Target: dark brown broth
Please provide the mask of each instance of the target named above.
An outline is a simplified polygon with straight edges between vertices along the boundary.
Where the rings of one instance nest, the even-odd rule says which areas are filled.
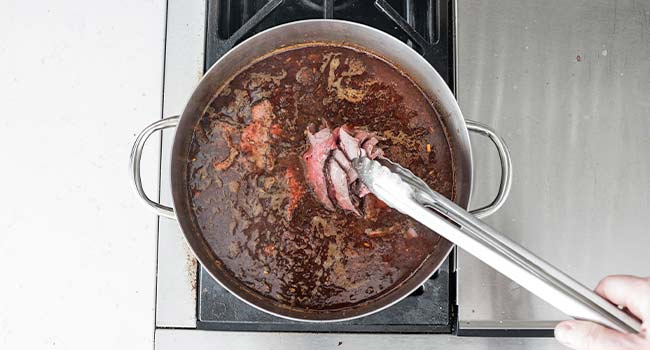
[[[430,103],[416,85],[396,68],[379,58],[351,48],[314,44],[280,51],[255,63],[238,74],[217,94],[196,126],[190,153],[188,191],[196,221],[208,243],[230,273],[247,286],[263,295],[297,307],[312,309],[333,309],[361,303],[389,291],[413,273],[435,248],[440,237],[407,217],[387,208],[374,218],[359,218],[338,208],[335,212],[328,211],[315,199],[304,180],[301,156],[307,149],[305,131],[310,123],[320,126],[325,122],[332,128],[345,124],[367,128],[386,139],[379,144],[389,158],[411,169],[434,189],[448,197],[453,198],[453,175],[452,158],[443,127]],[[270,139],[271,163],[263,171],[252,167],[240,147],[241,130],[251,123],[251,105],[268,98],[273,107],[272,127],[282,133]],[[286,212],[290,202],[286,169],[293,169],[306,192],[289,218]],[[227,170],[216,170],[214,165],[228,158],[232,150],[236,158]],[[367,232],[387,231],[384,235],[369,237]],[[408,228],[414,229],[418,237],[407,233]],[[362,208],[368,197],[359,200]]]

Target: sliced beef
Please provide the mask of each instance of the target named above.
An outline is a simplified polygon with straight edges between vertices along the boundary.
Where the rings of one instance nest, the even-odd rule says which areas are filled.
[[[344,128],[340,128],[340,145],[339,143],[341,149],[350,160],[357,158],[360,154],[359,140],[349,134]]]
[[[360,144],[362,143],[371,136],[370,133],[364,130],[356,130],[354,137],[357,139]]]
[[[310,146],[307,152],[303,156],[305,163],[306,172],[305,176],[318,200],[329,210],[334,210],[334,206],[329,198],[327,191],[327,185],[324,170],[325,164],[329,156],[331,150],[336,149],[336,135],[331,132],[328,128],[323,128],[315,134],[307,131],[308,139]]]
[[[375,147],[378,144],[379,140],[377,136],[364,130],[356,130],[353,137],[345,127],[341,127],[339,145],[340,149],[344,152],[347,158],[351,160],[359,156],[367,156],[372,159],[383,156],[384,154],[382,149]]]
[[[370,193],[368,189],[358,178],[358,174],[352,165],[351,161],[360,156],[367,156],[373,159],[383,155],[383,151],[377,145],[380,141],[374,134],[364,130],[351,128],[347,124],[335,129],[331,133],[326,120],[322,129],[314,134],[315,128],[312,124],[306,130],[310,147],[303,156],[306,166],[306,172],[305,176],[318,200],[329,210],[334,210],[334,203],[341,208],[360,216],[358,205],[358,198],[362,198]]]
[[[329,180],[332,186],[332,191],[336,202],[342,209],[350,211],[359,216],[360,214],[352,202],[349,192],[348,181],[346,174],[337,161],[331,158],[328,163],[328,170]]]
[[[375,149],[374,149],[372,154],[370,154],[369,158],[371,159],[375,159],[379,157],[383,157],[384,155],[384,153],[382,149],[377,148]]]
[[[364,157],[365,157],[367,156],[366,151],[362,148],[360,148],[360,155]]]
[[[369,138],[363,142],[362,147],[363,148],[370,159],[374,159],[378,157],[383,156],[383,151],[379,148],[375,148],[375,147],[379,141],[376,137],[371,137]]]
[[[348,184],[352,183],[358,179],[358,174],[353,167],[351,162],[340,149],[336,149],[332,151],[332,156],[336,162],[340,165],[343,170],[345,171],[348,178]]]

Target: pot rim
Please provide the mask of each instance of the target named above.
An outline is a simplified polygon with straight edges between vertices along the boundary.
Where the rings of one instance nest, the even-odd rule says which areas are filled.
[[[185,241],[190,248],[194,256],[215,281],[238,299],[258,310],[274,316],[293,321],[316,323],[342,322],[360,318],[382,311],[398,303],[408,296],[438,271],[453,249],[455,245],[441,237],[439,249],[444,249],[444,253],[429,274],[422,278],[410,289],[400,292],[400,296],[389,302],[362,313],[354,313],[354,310],[377,302],[395,291],[403,288],[405,283],[414,277],[416,273],[422,269],[431,256],[423,261],[422,265],[413,271],[411,276],[406,278],[403,282],[384,294],[365,303],[341,309],[308,311],[296,308],[305,315],[313,314],[321,316],[331,314],[339,314],[347,310],[353,315],[341,317],[312,319],[296,317],[271,310],[248,300],[231,288],[213,272],[211,266],[220,265],[220,262],[206,261],[205,256],[196,253],[204,248],[199,243],[189,239],[186,230],[194,229],[184,221],[177,218]],[[456,131],[461,133],[467,140],[466,158],[468,184],[464,184],[467,189],[467,194],[459,199],[461,205],[466,207],[469,203],[472,190],[473,160],[467,128],[459,107],[451,91],[437,71],[420,54],[404,43],[387,33],[364,24],[335,19],[309,19],[286,23],[270,28],[254,35],[238,44],[218,59],[205,73],[199,81],[187,102],[179,120],[179,128],[183,119],[192,112],[190,106],[191,102],[196,99],[197,91],[214,72],[220,69],[219,65],[234,55],[237,49],[270,33],[291,27],[315,23],[336,23],[347,26],[352,30],[356,29],[367,30],[383,37],[397,46],[395,50],[407,50],[414,60],[419,60],[418,64],[426,65],[435,79],[440,81],[444,87],[441,92],[448,94],[453,98],[452,112],[460,117],[459,121],[464,128]],[[173,189],[175,180],[179,175],[174,170],[174,166],[177,162],[173,158],[171,162],[172,192],[172,201],[174,208],[179,208],[177,195]],[[351,46],[358,46],[369,52],[382,57],[370,48],[352,43],[339,42],[339,44]],[[179,146],[179,140],[175,136],[173,144],[172,159],[177,152],[173,151]],[[399,65],[387,58],[384,59],[401,69]],[[248,65],[261,57],[257,56],[250,60]],[[420,83],[412,79],[420,88],[424,90]],[[281,310],[289,311],[295,308],[288,307]],[[430,99],[434,98],[426,92],[422,91]],[[434,106],[438,113],[442,112],[438,106]],[[282,49],[285,45],[279,45],[276,49]],[[454,183],[456,190],[458,190],[458,184]],[[452,148],[452,153],[457,151]],[[209,251],[213,250],[208,246]]]

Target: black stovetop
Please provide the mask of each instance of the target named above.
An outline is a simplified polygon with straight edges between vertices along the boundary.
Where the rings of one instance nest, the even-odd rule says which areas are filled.
[[[243,40],[259,32],[280,24],[303,19],[328,18],[346,20],[366,24],[386,32],[407,43],[426,58],[440,74],[454,92],[453,53],[454,7],[453,0],[209,0],[207,11],[206,56],[205,67],[208,68],[229,50]],[[200,271],[198,303],[198,329],[232,330],[339,332],[450,333],[454,325],[454,276],[450,272],[449,258],[436,275],[411,295],[392,307],[370,316],[355,320],[335,323],[306,323],[290,321],[269,315],[246,304],[229,293],[213,280],[205,270]]]

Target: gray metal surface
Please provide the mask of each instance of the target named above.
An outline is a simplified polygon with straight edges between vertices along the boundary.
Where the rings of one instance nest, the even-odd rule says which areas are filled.
[[[447,349],[470,350],[496,349],[503,350],[523,350],[527,349],[544,350],[557,350],[566,349],[551,338],[494,338],[460,337],[452,335],[410,335],[388,334],[347,334],[325,333],[316,334],[264,332],[234,332],[189,330],[157,329],[155,333],[155,348],[159,350],[184,349],[200,350],[231,349],[287,350],[300,349],[321,350],[325,349],[340,350],[353,349],[392,350],[402,349],[415,350]]]
[[[650,2],[626,1],[561,1],[531,2],[509,1],[489,2],[469,0],[458,2],[457,71],[458,98],[465,117],[486,123],[499,131],[509,144],[513,160],[514,180],[510,198],[500,211],[486,221],[535,253],[589,286],[594,286],[601,277],[612,273],[650,274],[647,250],[650,245],[650,154]],[[556,321],[565,318],[562,314],[492,269],[461,251],[458,260],[458,296],[460,329],[551,328]],[[478,138],[472,138],[476,178],[473,203],[482,203],[492,197],[499,170],[490,145]]]
[[[180,114],[203,73],[203,65],[205,26],[205,1],[168,0],[164,82],[163,117]],[[156,327],[196,327],[196,285],[197,265],[186,244],[177,222],[166,218],[159,218],[159,225],[156,304]],[[169,163],[173,137],[175,130],[163,132],[161,164],[161,182],[160,187],[161,203],[171,204]]]

